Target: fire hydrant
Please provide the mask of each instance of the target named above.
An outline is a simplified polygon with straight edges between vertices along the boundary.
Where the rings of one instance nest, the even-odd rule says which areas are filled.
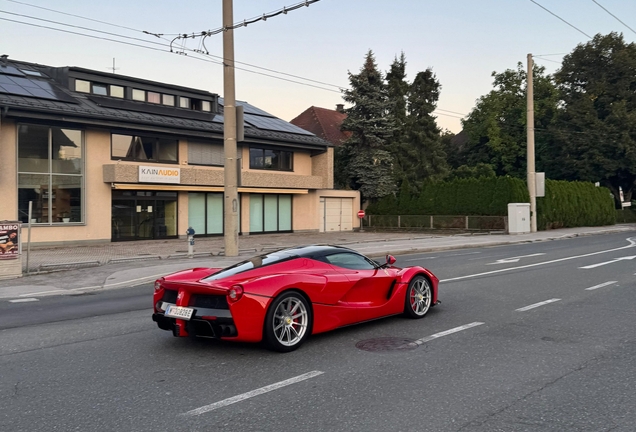
[[[188,244],[188,256],[189,258],[193,258],[194,254],[194,249],[195,239],[194,241],[195,230],[191,227],[189,227],[186,231],[187,238]]]

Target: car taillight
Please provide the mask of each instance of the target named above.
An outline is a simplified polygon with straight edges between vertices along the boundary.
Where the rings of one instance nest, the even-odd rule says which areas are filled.
[[[240,285],[235,285],[231,287],[227,293],[228,303],[233,303],[239,300],[242,296],[244,291],[243,292],[243,287]]]
[[[155,291],[159,291],[157,290],[161,289],[161,280],[159,279],[155,281],[154,286]]]

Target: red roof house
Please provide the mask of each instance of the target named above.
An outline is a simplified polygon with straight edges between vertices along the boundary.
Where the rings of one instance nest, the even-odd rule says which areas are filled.
[[[290,121],[294,125],[306,130],[331,143],[335,146],[340,146],[344,141],[350,137],[351,132],[344,132],[340,130],[343,121],[346,117],[342,104],[338,104],[336,110],[333,110],[312,106]]]

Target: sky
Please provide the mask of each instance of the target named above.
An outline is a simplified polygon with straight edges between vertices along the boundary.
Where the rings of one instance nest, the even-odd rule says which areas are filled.
[[[373,51],[379,70],[386,72],[395,58],[404,52],[407,63],[407,79],[430,67],[442,86],[436,113],[438,126],[454,133],[461,131],[461,118],[471,112],[479,98],[492,90],[492,73],[516,68],[519,61],[525,65],[528,52],[550,73],[558,69],[563,56],[598,33],[620,32],[628,43],[636,40],[636,0],[321,0],[308,6],[234,30],[236,69],[236,97],[288,121],[312,106],[333,109],[343,101],[340,89],[349,87],[349,73],[358,74],[369,49]],[[114,58],[114,73],[205,90],[223,95],[222,34],[211,36],[204,41],[208,55],[195,52],[203,49],[200,38],[177,39],[170,50],[170,41],[180,34],[197,34],[222,27],[222,0],[167,1],[163,0],[106,1],[66,0],[0,0],[0,52],[13,59],[53,66],[73,66],[112,72]],[[234,23],[261,16],[298,4],[302,0],[233,0]]]

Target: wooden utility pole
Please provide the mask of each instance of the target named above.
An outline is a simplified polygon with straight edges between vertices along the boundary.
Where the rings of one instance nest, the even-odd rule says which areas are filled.
[[[236,115],[235,84],[234,54],[233,21],[233,0],[223,0],[223,26],[225,30],[223,34],[224,96],[224,154],[225,158],[224,171],[224,230],[225,256],[238,256],[238,198],[237,175],[237,138]]]
[[[528,68],[527,77],[527,182],[530,199],[531,225],[531,232],[537,232],[536,202],[536,191],[535,168],[535,151],[534,128],[534,113],[533,90],[533,59],[532,54],[527,54],[527,61]]]

